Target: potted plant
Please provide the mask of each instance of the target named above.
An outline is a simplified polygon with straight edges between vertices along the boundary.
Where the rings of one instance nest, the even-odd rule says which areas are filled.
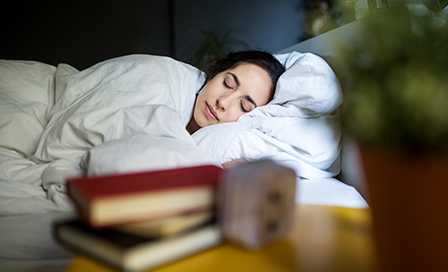
[[[355,139],[359,146],[368,192],[368,201],[371,205],[378,242],[379,255],[384,271],[441,271],[442,267],[448,272],[448,262],[445,255],[448,250],[448,217],[444,214],[448,209],[448,17],[446,12],[435,13],[421,6],[420,8],[398,4],[384,11],[359,20],[360,32],[356,39],[338,43],[341,82],[345,93],[342,114],[344,133]]]
[[[198,43],[190,46],[189,50],[193,52],[191,57],[189,61],[193,66],[206,70],[209,63],[212,60],[223,57],[233,50],[231,49],[236,46],[247,46],[245,42],[234,37],[236,30],[234,29],[230,29],[226,31],[221,35],[216,32],[208,30],[200,29],[200,34],[201,38]]]

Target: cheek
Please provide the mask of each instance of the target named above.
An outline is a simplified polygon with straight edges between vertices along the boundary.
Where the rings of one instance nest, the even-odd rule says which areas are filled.
[[[202,104],[201,101],[201,96],[198,96],[196,101],[194,105],[193,113],[193,117],[198,124],[199,124],[200,119],[201,105]]]
[[[204,97],[208,97],[212,95],[213,95],[215,87],[215,78],[205,84],[199,93],[200,96]]]
[[[223,119],[221,119],[221,122],[236,122],[239,118],[240,117],[245,113],[241,112],[240,108],[234,107],[232,109],[228,111]]]

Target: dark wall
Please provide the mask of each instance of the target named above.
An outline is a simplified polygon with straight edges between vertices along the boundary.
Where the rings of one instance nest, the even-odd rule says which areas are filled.
[[[84,68],[102,60],[124,54],[134,53],[169,54],[168,1],[157,0],[153,1],[105,1],[64,1],[17,1],[2,11],[7,15],[2,18],[2,32],[4,33],[0,47],[0,57],[14,59],[32,59],[54,64],[62,62],[68,63],[80,69]]]
[[[275,52],[297,43],[305,37],[304,30],[304,6],[305,0],[212,0],[177,0],[175,7],[176,49],[177,57],[187,61],[194,51],[195,46],[201,43],[201,30],[211,31],[217,33],[219,39],[226,35],[233,50],[250,49],[257,49]]]
[[[265,0],[229,0],[225,1],[187,0],[130,0],[126,1],[110,0],[47,1],[15,0],[2,8],[0,19],[0,58],[36,60],[56,65],[60,63],[68,63],[79,69],[83,69],[105,59],[128,54],[139,53],[171,56],[186,61],[201,41],[200,29],[212,31],[222,35],[230,30],[235,39],[243,42],[237,42],[231,45],[233,49],[254,48],[267,50],[274,52],[300,41],[303,36],[301,4],[303,0],[281,0],[277,1]]]

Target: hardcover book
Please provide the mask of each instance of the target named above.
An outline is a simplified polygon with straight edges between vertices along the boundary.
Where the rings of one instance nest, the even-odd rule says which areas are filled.
[[[214,208],[216,200],[216,191],[223,169],[212,165],[153,171],[129,174],[109,175],[109,176],[77,178],[68,180],[68,195],[73,201],[80,215],[91,227],[98,228],[163,218],[208,211]]]
[[[222,240],[219,229],[213,221],[209,221],[205,224],[200,225],[183,232],[167,236],[155,236],[138,234],[134,232],[128,232],[115,228],[93,229],[89,228],[85,223],[79,220],[55,223],[54,231],[56,239],[63,245],[78,253],[88,256],[110,266],[123,271],[139,271],[154,268],[168,263],[194,254],[213,247],[219,245]]]

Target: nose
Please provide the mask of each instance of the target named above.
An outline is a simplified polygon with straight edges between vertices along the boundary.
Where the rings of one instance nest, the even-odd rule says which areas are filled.
[[[221,96],[217,98],[216,103],[217,107],[222,110],[224,111],[228,110],[232,102],[235,95],[235,92],[233,92],[228,94],[222,95]]]

